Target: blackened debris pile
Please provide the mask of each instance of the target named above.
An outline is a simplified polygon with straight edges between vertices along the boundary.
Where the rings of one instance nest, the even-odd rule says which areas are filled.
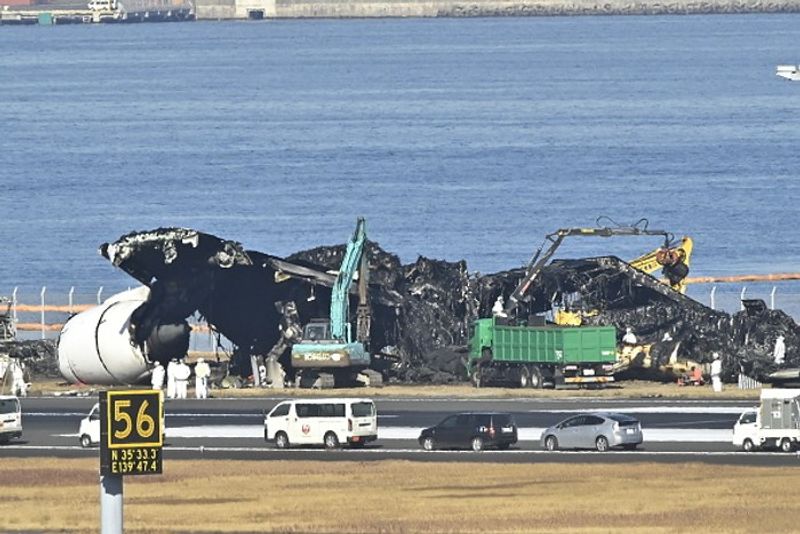
[[[117,242],[100,247],[104,256],[146,285],[161,286],[139,317],[140,327],[174,321],[197,309],[213,327],[237,345],[240,355],[267,354],[279,337],[280,303],[295,301],[301,324],[329,314],[331,285],[343,256],[345,246],[320,247],[297,253],[285,259],[243,249],[242,245],[192,230],[169,228],[126,235]],[[615,257],[555,261],[542,270],[518,311],[519,317],[551,311],[554,306],[582,313],[586,324],[614,324],[622,334],[627,326],[633,329],[641,342],[650,345],[650,356],[659,365],[675,358],[709,363],[714,352],[721,354],[728,379],[741,371],[760,380],[779,367],[800,367],[800,327],[786,314],[756,306],[732,316],[703,306]],[[400,360],[395,369],[400,380],[439,383],[465,379],[466,347],[472,320],[488,316],[498,295],[507,299],[525,272],[520,268],[486,275],[470,274],[465,261],[449,262],[422,257],[404,266],[397,257],[369,241],[371,325],[369,349],[374,354],[390,355]],[[786,359],[780,366],[774,363],[773,348],[777,335],[785,336]]]
[[[0,344],[0,354],[5,354],[24,363],[27,372],[31,376],[51,378],[61,378],[56,357],[56,343],[52,340],[15,340]]]
[[[401,363],[395,370],[402,380],[443,383],[461,380],[465,374],[465,358],[463,348],[467,342],[469,320],[477,316],[473,292],[474,280],[468,275],[466,262],[448,262],[420,257],[412,264],[402,265],[398,257],[385,251],[376,243],[369,242],[366,249],[370,264],[370,298],[373,316],[370,350],[399,356]],[[319,247],[292,255],[287,260],[293,262],[306,262],[334,270],[338,268],[343,256],[345,246]]]

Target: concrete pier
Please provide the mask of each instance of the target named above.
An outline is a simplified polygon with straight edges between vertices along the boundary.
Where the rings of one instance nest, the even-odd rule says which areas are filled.
[[[800,12],[800,0],[779,0],[775,1],[741,0],[688,1],[682,0],[520,0],[516,1],[492,0],[450,0],[430,1],[386,0],[380,1],[360,0],[196,0],[197,19],[324,18],[415,17],[460,17],[602,15],[690,14],[741,13],[781,13]]]

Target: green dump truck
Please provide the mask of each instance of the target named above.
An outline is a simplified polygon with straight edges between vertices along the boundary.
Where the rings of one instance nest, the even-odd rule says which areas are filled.
[[[616,359],[616,329],[612,326],[589,327],[585,326],[514,326],[506,324],[504,319],[495,317],[477,320],[474,324],[470,344],[468,371],[473,384],[478,387],[494,383],[511,383],[521,387],[541,388],[546,382],[555,386],[567,384],[601,384],[613,381],[612,369]]]

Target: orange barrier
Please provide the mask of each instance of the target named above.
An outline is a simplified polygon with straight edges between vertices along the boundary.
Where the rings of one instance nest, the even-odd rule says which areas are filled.
[[[800,280],[800,273],[778,273],[774,274],[757,274],[711,277],[688,277],[684,280],[687,284],[708,283],[726,283],[749,282],[789,281],[794,280]]]
[[[96,306],[92,304],[76,304],[71,307],[68,305],[39,305],[17,304],[15,309],[19,312],[42,312],[40,311],[51,312],[76,313],[84,311]]]
[[[16,329],[22,331],[40,331],[43,329],[41,323],[16,323]],[[195,332],[206,333],[210,332],[210,327],[205,324],[195,324],[190,326],[192,331]],[[63,326],[63,323],[46,323],[44,326],[44,330],[49,331],[60,331]]]

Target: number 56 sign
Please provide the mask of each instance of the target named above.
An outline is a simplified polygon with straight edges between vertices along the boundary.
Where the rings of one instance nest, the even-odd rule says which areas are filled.
[[[156,390],[121,390],[100,392],[101,440],[100,439],[101,475],[133,475],[158,474],[162,472],[163,418],[163,404],[161,392]]]

